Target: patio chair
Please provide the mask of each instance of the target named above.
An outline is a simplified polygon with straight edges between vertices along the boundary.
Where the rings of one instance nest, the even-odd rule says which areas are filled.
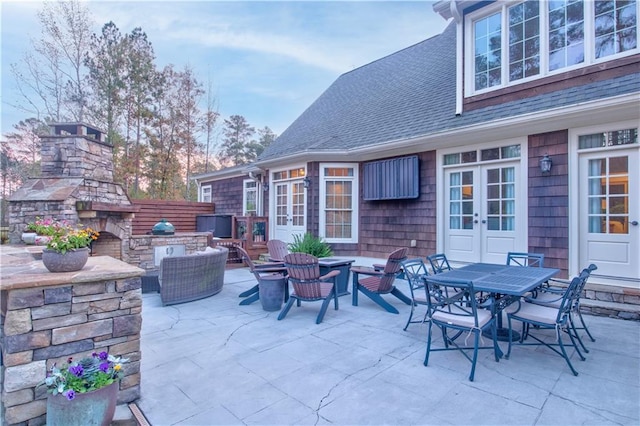
[[[284,241],[274,239],[268,241],[267,245],[269,260],[271,262],[284,262],[284,257],[289,253],[287,245]]]
[[[426,257],[430,264],[432,269],[432,273],[434,274],[443,273],[441,272],[452,270],[452,269],[445,254],[443,253],[440,253],[432,255]]]
[[[239,297],[246,298],[239,303],[241,305],[248,305],[258,300],[259,300],[259,283],[262,276],[269,275],[286,275],[286,268],[283,263],[267,263],[258,265],[254,264],[248,253],[240,247],[237,247],[237,251],[241,258],[248,267],[255,277],[257,282],[253,287],[239,294]],[[289,296],[288,285],[285,285],[285,300],[288,300]]]
[[[410,323],[424,323],[427,316],[427,311],[421,320],[412,320],[415,310],[418,305],[427,306],[426,294],[427,296],[425,281],[428,275],[427,268],[421,258],[416,258],[414,259],[409,259],[401,262],[401,267],[404,272],[404,278],[407,282],[409,287],[411,300],[412,300],[411,309],[407,322],[403,330],[407,330]]]
[[[544,267],[544,254],[535,253],[513,252],[508,252],[506,264],[508,265],[512,265],[528,267]]]
[[[571,309],[578,295],[578,290],[589,275],[584,270],[580,275],[572,279],[569,285],[565,290],[561,300],[559,306],[545,306],[528,302],[522,299],[506,309],[508,322],[509,336],[509,347],[505,357],[509,358],[513,344],[513,321],[518,321],[522,323],[522,330],[519,345],[544,345],[563,357],[574,375],[578,375],[570,360],[565,346],[574,347],[581,360],[585,360],[577,344],[570,322]],[[556,343],[548,343],[545,335],[537,336],[538,332],[546,329],[555,331]],[[565,343],[562,338],[563,334],[568,334],[572,344]],[[534,339],[536,343],[524,343],[525,337]]]
[[[426,282],[427,288],[427,304],[428,308],[426,319],[428,326],[427,344],[424,365],[427,366],[431,352],[458,350],[471,362],[470,381],[474,381],[475,368],[479,349],[493,349],[496,362],[499,362],[501,352],[497,342],[496,321],[490,310],[478,308],[472,281],[465,281],[457,280],[450,283],[432,283],[427,276]],[[444,347],[432,348],[432,334],[434,325],[441,329]],[[483,330],[490,330],[493,346],[480,346],[481,338]],[[468,340],[473,334],[473,344],[469,345]],[[460,338],[463,342],[457,343]],[[469,351],[474,351],[470,356]]]
[[[571,281],[556,279],[550,279],[546,286],[541,287],[532,297],[525,298],[527,302],[546,306],[559,307],[561,303],[563,295]],[[584,330],[592,342],[596,341],[590,332],[583,318],[581,311],[580,302],[584,288],[591,273],[597,269],[596,264],[591,264],[582,271],[586,275],[585,279],[581,282],[581,286],[577,290],[577,294],[571,309],[571,316],[569,317],[570,325],[581,346],[586,353],[590,352],[588,351],[579,335],[577,330]],[[575,326],[574,316],[578,317],[581,323],[581,327]],[[558,284],[553,287],[552,283]]]
[[[316,320],[316,324],[320,324],[322,321],[332,298],[334,299],[335,311],[339,308],[338,300],[336,278],[341,272],[337,270],[331,271],[323,276],[320,276],[320,270],[317,258],[311,255],[303,253],[290,253],[283,258],[287,269],[289,282],[293,285],[293,290],[286,304],[278,316],[278,320],[282,320],[287,314],[295,301],[298,307],[301,306],[301,302],[323,301],[321,308]]]
[[[406,260],[408,248],[400,248],[390,254],[383,270],[377,270],[373,268],[360,267],[356,266],[350,269],[353,274],[352,295],[352,306],[358,306],[358,293],[361,292],[386,310],[391,313],[399,314],[399,311],[393,306],[383,299],[381,295],[390,293],[408,305],[412,305],[412,300],[395,287],[394,282],[398,274],[401,270],[401,262]],[[365,275],[366,277],[361,279],[360,275]]]

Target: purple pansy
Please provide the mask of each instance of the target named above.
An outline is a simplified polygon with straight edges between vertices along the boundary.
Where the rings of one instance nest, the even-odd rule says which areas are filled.
[[[102,362],[99,367],[100,371],[107,373],[109,369],[109,362]]]
[[[75,397],[75,391],[73,390],[69,390],[65,392],[65,395],[68,400],[73,400]]]
[[[77,377],[82,377],[83,373],[83,367],[80,365],[75,365],[77,366],[73,366],[69,367],[69,372]]]
[[[107,360],[108,358],[108,353],[104,351],[99,353],[99,358],[102,360]]]

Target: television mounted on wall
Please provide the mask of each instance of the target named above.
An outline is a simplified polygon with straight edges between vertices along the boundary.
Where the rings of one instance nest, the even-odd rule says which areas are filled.
[[[381,200],[412,199],[418,198],[420,189],[419,182],[419,164],[418,155],[369,162],[364,164],[363,177],[363,184],[364,188],[363,197],[365,201]]]

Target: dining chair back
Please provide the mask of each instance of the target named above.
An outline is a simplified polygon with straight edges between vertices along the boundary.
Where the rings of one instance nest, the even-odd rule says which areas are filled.
[[[428,308],[426,319],[428,326],[427,344],[424,365],[427,366],[431,352],[458,350],[471,362],[470,381],[474,380],[476,364],[479,349],[493,349],[496,362],[498,362],[500,350],[497,342],[496,321],[491,309],[480,309],[477,305],[474,288],[472,282],[459,280],[449,283],[433,283],[426,277],[427,291],[427,304]],[[432,343],[433,325],[441,329],[443,340],[443,347],[433,348]],[[481,346],[481,333],[486,330],[490,330],[492,339],[492,346]],[[468,345],[468,338],[473,334],[473,343]]]
[[[422,319],[418,320],[412,320],[416,307],[421,305],[423,306],[427,306],[426,294],[426,283],[425,281],[428,275],[427,267],[421,258],[415,258],[413,259],[408,259],[401,262],[401,267],[404,272],[404,279],[407,281],[410,293],[410,297],[412,301],[410,314],[406,324],[403,330],[406,330],[411,323],[424,323],[426,319],[426,312]]]
[[[544,267],[544,254],[538,253],[512,252],[508,252],[507,256],[506,265],[512,265],[528,267]]]
[[[443,252],[427,256],[427,259],[431,265],[432,273],[435,274],[441,273],[447,271],[452,270],[452,269],[446,256]]]
[[[277,320],[282,320],[287,314],[295,301],[299,307],[302,301],[310,302],[323,300],[321,308],[316,320],[316,325],[321,323],[327,310],[328,305],[333,297],[336,311],[339,308],[336,286],[336,277],[340,274],[340,270],[333,270],[323,276],[320,275],[320,269],[318,259],[311,255],[303,253],[290,253],[283,257],[288,274],[288,281],[293,286],[293,291],[290,295],[289,299],[279,315]]]

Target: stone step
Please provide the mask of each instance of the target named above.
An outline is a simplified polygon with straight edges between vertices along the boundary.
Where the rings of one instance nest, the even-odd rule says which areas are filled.
[[[605,316],[629,320],[640,320],[640,305],[599,300],[581,298],[580,303],[583,312],[593,314],[591,315]]]

